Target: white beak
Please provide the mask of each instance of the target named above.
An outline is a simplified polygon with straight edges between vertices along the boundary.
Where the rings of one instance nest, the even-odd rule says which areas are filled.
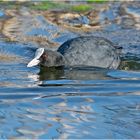
[[[40,62],[41,61],[37,59],[35,58],[29,62],[27,66],[28,67],[32,67],[38,65]]]
[[[34,59],[33,59],[28,63],[27,67],[32,67],[37,65],[41,62],[40,61],[39,59],[44,52],[44,48],[40,48],[36,50]]]

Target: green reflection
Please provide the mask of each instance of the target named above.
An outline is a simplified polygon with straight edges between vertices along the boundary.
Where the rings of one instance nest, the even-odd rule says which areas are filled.
[[[126,60],[122,61],[119,68],[125,70],[140,70],[140,65],[139,61],[131,60]]]

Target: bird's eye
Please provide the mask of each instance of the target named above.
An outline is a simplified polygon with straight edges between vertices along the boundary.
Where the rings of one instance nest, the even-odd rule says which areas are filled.
[[[47,54],[43,54],[42,57],[44,59],[48,58],[48,55]]]

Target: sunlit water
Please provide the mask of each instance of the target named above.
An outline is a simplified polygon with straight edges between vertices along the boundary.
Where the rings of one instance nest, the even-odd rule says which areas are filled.
[[[110,70],[90,67],[55,69],[40,69],[39,67],[29,68],[26,67],[27,63],[32,59],[36,47],[33,43],[7,42],[1,36],[0,47],[0,123],[0,139],[11,138],[20,139],[18,138],[55,139],[88,139],[92,138],[113,139],[140,139],[140,68],[139,62],[140,54],[140,41],[132,39],[134,34],[140,33],[140,31],[133,32],[134,29],[126,30],[121,29],[118,33],[122,31],[124,34],[131,33],[127,43],[125,39],[129,36],[124,36],[120,42],[120,37],[115,34],[101,31],[95,33],[95,35],[101,35],[109,38],[116,42],[118,42],[124,47],[123,52],[123,62],[118,70]],[[61,33],[59,37],[51,39],[57,43],[62,43],[69,38],[77,36],[77,34],[66,30]],[[48,34],[42,30],[38,29],[28,33],[28,35],[33,35],[35,33],[50,37],[50,34]],[[140,14],[137,8],[128,6],[128,11],[134,14]],[[57,26],[49,26],[48,24],[47,28],[51,28],[58,32]],[[110,12],[106,12],[104,16],[110,16],[112,21],[111,9]],[[0,18],[2,19],[4,13],[0,10]],[[42,17],[39,18],[42,24]],[[137,35],[135,38],[140,39]],[[132,44],[128,44],[130,40]],[[115,28],[115,30],[119,28]]]

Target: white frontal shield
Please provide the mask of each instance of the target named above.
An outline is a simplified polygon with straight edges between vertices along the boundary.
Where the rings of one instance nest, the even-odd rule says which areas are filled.
[[[28,63],[27,67],[32,67],[37,65],[41,62],[40,61],[39,59],[44,52],[44,48],[40,48],[36,50],[34,59],[33,59]]]

